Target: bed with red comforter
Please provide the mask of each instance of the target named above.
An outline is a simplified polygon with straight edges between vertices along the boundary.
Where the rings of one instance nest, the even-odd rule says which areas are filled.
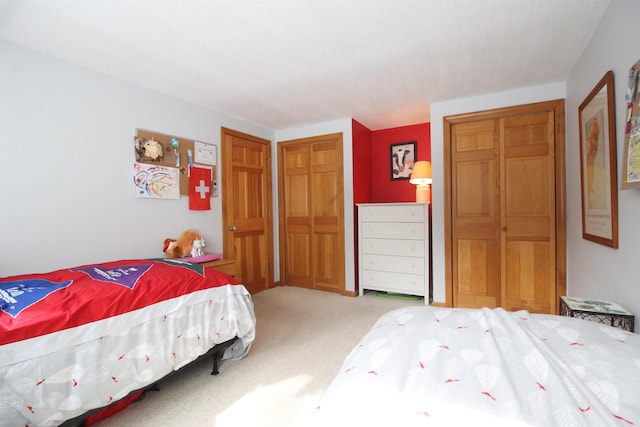
[[[246,355],[255,337],[255,318],[251,297],[245,287],[232,277],[212,269],[178,260],[155,259],[151,260],[124,260],[60,270],[44,274],[35,274],[0,278],[0,426],[54,426],[115,402],[156,382],[170,373],[188,364],[218,345],[236,340],[224,353],[224,359],[240,359]]]

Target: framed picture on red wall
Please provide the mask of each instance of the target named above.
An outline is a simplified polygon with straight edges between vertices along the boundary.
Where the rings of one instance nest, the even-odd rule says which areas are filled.
[[[391,144],[390,149],[391,180],[408,180],[410,177],[413,170],[414,163],[416,160],[416,141],[409,142],[404,142],[395,144]]]

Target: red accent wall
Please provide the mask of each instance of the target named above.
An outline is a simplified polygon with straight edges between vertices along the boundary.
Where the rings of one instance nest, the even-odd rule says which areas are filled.
[[[430,123],[426,123],[374,131],[370,130],[355,120],[352,120],[353,162],[353,172],[354,204],[361,203],[408,202],[415,202],[415,186],[410,184],[408,180],[391,181],[390,145],[398,143],[416,141],[417,160],[431,160]]]
[[[391,161],[390,157],[391,145],[403,142],[416,141],[417,160],[431,160],[431,123],[426,123],[372,131],[357,121],[352,119],[353,145],[353,203],[362,203],[416,202],[416,187],[407,180],[391,181]]]
[[[373,195],[373,184],[371,179],[372,171],[372,132],[363,125],[352,119],[353,161],[352,167],[353,171],[353,192],[354,204],[371,202]]]
[[[390,163],[390,145],[398,143],[416,141],[416,161],[423,160],[431,160],[430,127],[430,123],[426,123],[408,126],[372,131],[372,159],[371,163],[372,173],[371,177],[373,193],[371,202],[415,202],[415,185],[410,184],[408,180],[391,180]]]

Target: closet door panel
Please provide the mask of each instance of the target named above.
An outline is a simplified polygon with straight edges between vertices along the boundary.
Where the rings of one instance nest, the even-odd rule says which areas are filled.
[[[505,281],[503,285],[503,306],[511,310],[526,309],[533,312],[554,313],[556,303],[556,286],[555,173],[555,142],[554,131],[555,127],[554,114],[549,111],[520,116],[508,117],[501,120],[501,130],[504,140],[504,171],[503,190],[504,196],[503,211],[505,259]]]
[[[458,239],[457,244],[456,256],[457,261],[455,278],[457,282],[457,306],[478,308],[487,307],[496,307],[499,300],[501,275],[500,266],[500,250],[498,242],[494,239],[490,240],[466,240]]]
[[[549,312],[550,299],[555,298],[555,293],[553,288],[549,286],[549,278],[553,273],[552,263],[554,258],[550,251],[549,242],[515,241],[509,241],[506,246],[506,265],[505,308],[512,310],[525,309],[529,311],[545,313]]]
[[[453,266],[454,298],[456,306],[481,308],[485,306],[494,307],[500,305],[501,257],[500,176],[499,122],[495,119],[455,125],[452,140],[452,224],[452,262]]]
[[[344,290],[344,260],[343,227],[343,184],[341,171],[337,165],[342,163],[341,145],[334,141],[313,144],[311,148],[312,156],[312,173],[311,178],[313,182],[312,207],[313,233],[313,276],[314,288],[338,292]]]
[[[282,159],[284,171],[284,192],[286,203],[284,207],[285,229],[285,255],[286,263],[284,263],[285,276],[288,283],[294,283],[299,287],[313,288],[312,251],[312,224],[310,218],[312,204],[310,189],[311,155],[309,147],[292,146],[284,148],[282,152]]]
[[[314,272],[314,289],[318,289],[332,291],[340,291],[341,284],[339,275],[340,267],[340,262],[334,254],[339,253],[339,246],[341,242],[334,232],[326,233],[317,230],[314,234],[314,238],[315,256],[313,264]]]

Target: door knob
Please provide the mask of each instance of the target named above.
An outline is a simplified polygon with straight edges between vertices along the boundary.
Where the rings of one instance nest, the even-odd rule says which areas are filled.
[[[231,231],[235,231],[237,230],[237,226],[233,225],[234,226],[230,226],[229,229]]]

